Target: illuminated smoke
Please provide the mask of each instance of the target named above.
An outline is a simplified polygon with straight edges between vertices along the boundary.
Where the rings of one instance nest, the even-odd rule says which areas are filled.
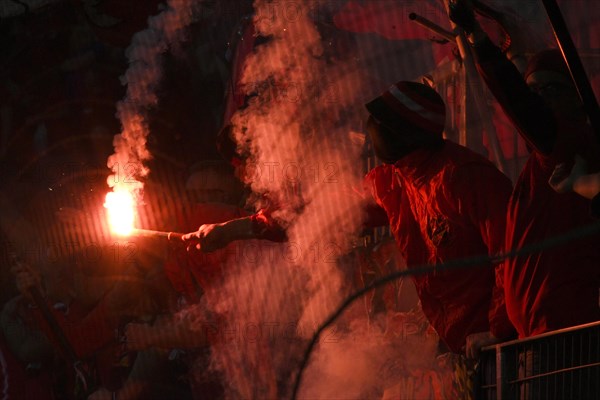
[[[205,294],[208,306],[223,315],[229,325],[229,336],[238,331],[238,341],[213,345],[213,367],[223,373],[229,398],[280,398],[288,395],[303,349],[316,328],[351,289],[348,278],[351,273],[343,270],[337,259],[349,250],[360,228],[362,216],[361,199],[353,194],[352,189],[360,186],[364,170],[360,156],[362,144],[351,131],[359,129],[364,99],[360,99],[362,80],[350,66],[328,60],[319,33],[311,19],[311,1],[274,3],[256,0],[254,22],[258,33],[271,39],[258,47],[246,62],[242,79],[246,92],[253,95],[247,107],[232,118],[237,144],[250,155],[249,162],[253,172],[248,174],[246,183],[257,193],[265,194],[279,205],[274,217],[287,229],[289,241],[283,244],[261,244],[249,250],[247,242],[240,244],[242,261],[229,262],[228,278],[222,286]],[[248,327],[260,329],[259,339],[243,334]],[[291,16],[288,6],[295,9]]]
[[[322,339],[318,351],[314,353],[310,368],[307,369],[299,397],[303,399],[328,399],[332,398],[347,399],[380,398],[410,399],[415,398],[441,398],[432,396],[414,397],[415,391],[410,388],[412,381],[425,374],[441,378],[447,371],[437,366],[436,357],[438,339],[434,331],[427,334],[423,331],[419,313],[398,313],[395,317],[396,323],[385,330],[363,318],[356,318],[351,321],[348,330],[333,332]],[[404,394],[387,397],[382,396],[387,390],[387,394],[398,393]],[[424,382],[424,386],[435,386],[428,382]]]
[[[184,39],[185,30],[194,20],[194,7],[201,1],[197,0],[169,0],[166,9],[159,14],[148,19],[148,29],[134,34],[131,44],[126,51],[129,67],[122,78],[122,83],[128,86],[125,98],[117,104],[117,115],[121,122],[122,130],[120,134],[115,135],[113,142],[115,153],[108,158],[107,165],[113,172],[106,181],[115,191],[122,190],[139,193],[143,186],[141,180],[150,172],[145,164],[152,156],[146,146],[147,138],[149,133],[148,120],[149,109],[157,105],[158,99],[156,92],[162,77],[162,54]]]
[[[359,205],[360,199],[349,194],[352,187],[359,186],[363,171],[359,155],[361,147],[350,140],[350,121],[342,115],[347,108],[362,109],[356,100],[361,90],[361,81],[351,74],[341,65],[328,65],[323,56],[324,51],[319,33],[310,18],[311,10],[308,2],[285,3],[278,7],[268,1],[255,1],[257,33],[271,38],[269,42],[258,47],[255,54],[248,58],[242,80],[248,93],[256,94],[246,109],[234,116],[238,143],[242,146],[247,145],[257,172],[249,175],[248,183],[256,193],[266,193],[280,205],[274,216],[283,226],[288,227],[288,237],[302,255],[300,262],[311,273],[310,288],[313,292],[315,304],[309,305],[304,321],[313,325],[321,321],[339,300],[338,287],[340,283],[334,259],[349,248],[350,242],[360,223]],[[291,4],[296,8],[293,14],[283,12]]]
[[[246,182],[256,193],[266,193],[281,205],[274,215],[287,230],[289,241],[288,245],[272,245],[277,249],[283,248],[296,254],[286,262],[280,257],[271,258],[259,253],[255,264],[242,266],[237,262],[223,285],[207,294],[207,304],[225,317],[228,326],[218,333],[224,339],[212,348],[213,367],[223,374],[227,398],[287,398],[303,351],[314,331],[353,288],[349,276],[355,272],[339,261],[337,257],[349,251],[357,235],[362,217],[360,201],[349,188],[359,187],[364,173],[360,145],[352,141],[351,130],[358,130],[365,115],[363,104],[373,95],[373,90],[349,61],[333,62],[325,58],[326,46],[310,18],[312,1],[278,2],[255,0],[255,20],[256,32],[269,40],[257,47],[246,63],[242,80],[250,97],[247,107],[232,117],[238,148],[248,155],[253,172],[248,174]],[[319,342],[308,366],[299,397],[359,399],[366,398],[461,398],[450,390],[454,373],[452,365],[437,357],[437,336],[412,329],[414,324],[408,317],[395,327],[379,328],[363,318],[357,318],[356,305]],[[395,76],[397,80],[413,78],[427,71],[419,70],[408,76]],[[387,71],[396,64],[379,59]]]
[[[299,355],[306,343],[299,338],[297,321],[302,305],[304,288],[303,284],[308,278],[303,272],[295,268],[293,252],[285,244],[274,244],[257,241],[246,241],[230,245],[227,250],[230,256],[227,265],[227,277],[222,285],[209,289],[204,298],[208,307],[223,319],[215,328],[214,335],[216,339],[211,341],[212,366],[223,375],[226,395],[230,399],[246,398],[251,399],[281,398],[283,389],[278,387],[278,383],[288,384],[296,366],[299,362]]]

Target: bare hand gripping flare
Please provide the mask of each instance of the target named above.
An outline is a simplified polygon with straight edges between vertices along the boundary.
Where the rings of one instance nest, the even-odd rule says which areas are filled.
[[[183,234],[179,233],[153,230],[134,228],[135,215],[134,208],[134,200],[132,194],[127,191],[108,192],[103,206],[108,209],[108,220],[111,231],[117,235],[122,236],[152,237],[161,238],[166,238],[170,241],[183,241]]]

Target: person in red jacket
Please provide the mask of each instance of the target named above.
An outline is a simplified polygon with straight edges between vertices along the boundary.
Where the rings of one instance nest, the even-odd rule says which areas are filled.
[[[477,255],[494,255],[503,250],[506,206],[511,190],[511,182],[487,160],[468,149],[443,139],[445,116],[445,104],[439,95],[430,87],[418,83],[402,81],[393,85],[380,96],[366,105],[370,113],[367,126],[376,155],[384,164],[373,169],[366,177],[367,186],[375,201],[385,212],[389,224],[408,267],[429,264],[438,264]],[[435,272],[427,275],[415,276],[414,280],[424,313],[443,341],[455,353],[465,352],[470,357],[476,356],[480,347],[511,336],[513,329],[506,315],[500,277],[496,275],[494,265],[488,264],[475,268]],[[382,214],[371,210],[367,224],[373,226],[382,223]]]
[[[589,163],[590,172],[599,171],[600,149],[589,125],[579,97],[561,53],[556,49],[542,51],[532,58],[523,76],[490,40],[474,17],[472,6],[469,1],[457,1],[451,5],[450,18],[464,29],[475,53],[477,66],[488,86],[531,150],[530,156],[516,183],[509,205],[506,235],[507,249],[518,249],[593,223],[589,213],[590,201],[573,193],[559,194],[547,183],[556,166],[563,163],[568,170],[574,165],[576,153]],[[519,337],[523,338],[562,328],[599,320],[598,291],[600,280],[600,251],[597,246],[598,236],[581,239],[534,254],[519,255],[505,262],[505,293],[508,315],[518,332]]]

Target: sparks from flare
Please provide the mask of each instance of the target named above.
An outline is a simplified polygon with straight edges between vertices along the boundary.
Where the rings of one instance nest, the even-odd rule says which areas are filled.
[[[111,231],[120,236],[129,236],[134,230],[134,221],[135,217],[134,206],[134,199],[132,194],[128,191],[107,192],[104,205],[108,212],[108,220]]]

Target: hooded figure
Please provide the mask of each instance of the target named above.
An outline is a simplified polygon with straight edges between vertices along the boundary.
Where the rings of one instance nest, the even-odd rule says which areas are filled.
[[[379,207],[385,211],[392,232],[409,268],[427,264],[438,264],[478,255],[494,255],[503,249],[507,201],[511,192],[511,182],[485,158],[464,147],[443,139],[445,105],[440,96],[429,86],[413,82],[398,82],[365,106],[370,112],[367,127],[376,155],[385,163],[369,172],[365,180],[366,187]],[[493,264],[485,264],[475,268],[441,271],[426,275],[414,276],[414,280],[424,313],[443,341],[454,352],[475,356],[479,347],[512,336],[513,329],[507,317],[504,305],[500,270],[495,271]],[[369,213],[368,225],[372,227],[382,222],[380,218],[370,218],[378,213]]]

